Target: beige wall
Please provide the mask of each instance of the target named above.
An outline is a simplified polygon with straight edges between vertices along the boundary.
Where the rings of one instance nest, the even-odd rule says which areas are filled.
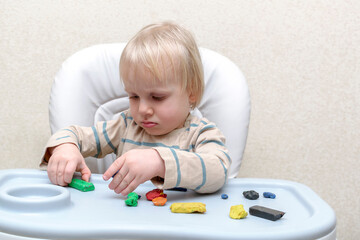
[[[240,177],[278,178],[298,181],[311,187],[336,210],[338,221],[338,239],[358,239],[360,235],[359,215],[360,211],[360,162],[360,18],[360,2],[355,0],[321,1],[286,0],[280,1],[213,1],[181,1],[175,0],[165,1],[110,1],[84,0],[78,1],[0,0],[0,154],[0,168],[36,168],[44,145],[50,135],[48,120],[48,99],[53,78],[63,61],[76,51],[95,44],[126,41],[145,24],[160,20],[171,19],[181,23],[193,31],[200,45],[222,53],[234,61],[242,70],[247,78],[252,99],[252,109],[250,129]]]

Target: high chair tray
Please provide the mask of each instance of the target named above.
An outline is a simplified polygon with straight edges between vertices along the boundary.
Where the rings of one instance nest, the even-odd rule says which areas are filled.
[[[215,193],[202,195],[190,190],[186,192],[164,190],[168,200],[165,206],[154,206],[152,202],[146,199],[146,193],[155,188],[150,181],[139,186],[135,191],[140,197],[137,208],[124,205],[126,197],[116,194],[108,188],[109,181],[104,181],[101,174],[92,174],[90,181],[95,184],[95,191],[82,192],[72,188],[56,186],[51,184],[45,171],[26,169],[0,170],[0,232],[14,236],[20,236],[37,239],[212,239],[309,239],[323,239],[327,236],[335,236],[336,220],[334,212],[320,197],[309,188],[304,185],[290,181],[266,179],[232,179],[219,191]],[[284,216],[276,222],[250,215],[243,219],[236,220],[229,217],[230,206],[242,204],[248,213],[251,206],[259,205],[285,212]],[[174,213],[170,212],[170,205],[177,202],[201,202],[206,204],[206,212],[193,214]],[[249,200],[243,197],[243,191],[254,190],[258,192],[260,196],[257,200]],[[276,194],[276,199],[263,198],[263,192],[271,192]],[[223,193],[229,195],[227,200],[220,198]]]

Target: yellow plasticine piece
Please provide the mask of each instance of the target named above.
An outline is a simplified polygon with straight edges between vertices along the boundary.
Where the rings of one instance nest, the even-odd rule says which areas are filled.
[[[189,202],[185,203],[173,203],[170,207],[171,211],[174,213],[202,213],[206,212],[206,206],[204,203],[196,202]]]
[[[241,204],[239,205],[231,206],[230,211],[230,212],[229,216],[233,219],[241,219],[245,218],[248,214],[244,209],[243,205]]]

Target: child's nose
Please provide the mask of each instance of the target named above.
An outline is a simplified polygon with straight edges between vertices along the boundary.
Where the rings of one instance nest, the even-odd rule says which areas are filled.
[[[150,104],[145,101],[140,101],[139,108],[139,113],[141,113],[143,115],[149,115],[153,114],[153,110]]]

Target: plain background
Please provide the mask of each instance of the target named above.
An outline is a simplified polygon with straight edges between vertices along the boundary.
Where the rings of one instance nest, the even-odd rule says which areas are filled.
[[[118,1],[78,0],[47,1],[35,0],[0,0],[0,159],[0,169],[19,168],[37,168],[45,144],[50,135],[48,119],[48,107],[49,95],[54,76],[65,59],[80,49],[102,43],[126,42],[144,25],[162,20],[175,20],[193,32],[200,46],[212,49],[226,56],[235,62],[243,72],[248,82],[252,101],[251,120],[247,144],[239,177],[276,178],[295,181],[308,185],[335,209],[337,216],[338,239],[358,239],[360,235],[360,173],[360,16],[360,2],[355,0],[322,1],[290,0],[259,1],[183,0],[143,1],[136,0]]]

